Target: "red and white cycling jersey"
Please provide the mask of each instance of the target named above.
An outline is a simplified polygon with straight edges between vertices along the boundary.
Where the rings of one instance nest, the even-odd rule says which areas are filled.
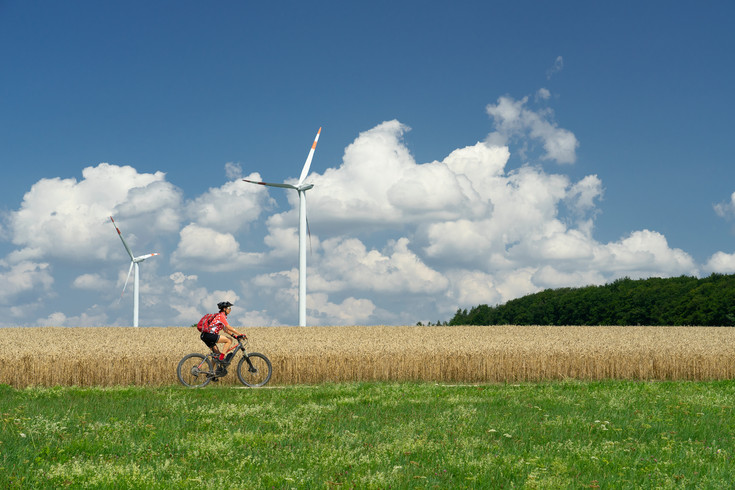
[[[218,312],[215,316],[211,321],[208,326],[207,331],[210,333],[220,334],[219,333],[222,329],[229,326],[225,312]]]

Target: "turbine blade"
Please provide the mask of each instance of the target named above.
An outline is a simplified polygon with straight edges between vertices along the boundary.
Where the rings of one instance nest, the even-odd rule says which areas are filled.
[[[131,274],[133,269],[134,263],[132,260],[130,266],[129,271],[121,294],[121,298],[124,293]]]
[[[308,217],[307,215],[306,220],[307,232],[309,240],[309,249],[310,257],[313,253],[311,237],[310,229],[309,224]]]
[[[134,256],[130,248],[124,239],[112,216],[110,216],[110,218],[122,242],[127,252],[130,256],[131,259],[134,259]]]
[[[242,180],[251,183],[266,186],[278,187],[282,188],[297,189],[297,187],[293,185],[289,184],[271,183],[254,181],[246,179]]]
[[[306,194],[303,190],[300,194],[300,199],[303,199],[304,203],[304,208],[306,228],[307,233],[309,242],[309,251],[310,257],[313,253],[312,243],[311,236],[310,227],[308,218],[308,214],[306,211]]]
[[[134,258],[134,262],[141,262],[153,256],[161,255],[158,253],[151,253],[146,255],[145,255]]]
[[[314,141],[312,145],[305,163],[302,170],[298,183],[299,187],[303,183],[308,174],[315,150],[320,134],[322,128],[320,127],[318,131]]]

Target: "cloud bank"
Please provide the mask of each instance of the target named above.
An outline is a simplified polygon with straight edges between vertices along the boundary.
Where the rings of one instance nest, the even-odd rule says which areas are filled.
[[[410,127],[394,119],[360,133],[345,150],[340,166],[308,176],[314,187],[308,194],[309,220],[319,232],[312,234],[308,263],[307,322],[312,325],[407,324],[450,318],[457,308],[498,303],[547,288],[600,284],[622,277],[694,275],[704,272],[735,272],[735,254],[717,252],[701,267],[685,251],[671,247],[664,236],[652,229],[637,230],[606,244],[595,239],[595,221],[604,193],[604,183],[594,174],[575,180],[547,163],[572,165],[580,143],[572,132],[557,125],[549,108],[532,109],[529,98],[503,97],[485,107],[492,127],[486,139],[461,147],[431,162],[417,163],[403,140]],[[42,178],[25,194],[19,208],[9,213],[1,229],[14,249],[0,260],[0,307],[4,325],[130,325],[131,294],[118,301],[129,264],[108,217],[112,214],[136,254],[159,251],[162,255],[141,265],[141,325],[190,325],[224,298],[236,304],[232,323],[244,325],[292,325],[296,323],[297,271],[297,193],[288,192],[288,209],[278,209],[267,188],[241,183],[242,167],[224,162],[225,183],[189,197],[161,172],[140,173],[132,167],[103,163],[83,169],[81,178]],[[513,151],[522,152],[526,163],[513,168],[508,164]],[[723,218],[734,214],[732,201],[714,208]],[[548,101],[549,90],[541,89],[538,99]],[[535,145],[539,145],[538,159],[531,158]],[[255,229],[263,239],[251,239]],[[261,179],[253,172],[246,178]]]

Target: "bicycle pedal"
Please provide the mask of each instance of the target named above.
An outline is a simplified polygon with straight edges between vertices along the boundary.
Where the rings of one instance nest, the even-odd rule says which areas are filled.
[[[218,382],[219,380],[219,378],[215,377],[213,378],[212,379],[213,382]]]

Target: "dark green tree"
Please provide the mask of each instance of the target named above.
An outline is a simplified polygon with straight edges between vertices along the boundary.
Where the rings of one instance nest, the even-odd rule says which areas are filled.
[[[703,279],[687,276],[633,280],[625,277],[604,285],[575,288],[549,289],[491,307],[485,304],[468,309],[458,309],[453,318],[444,324],[455,325],[499,325],[503,324],[526,325],[662,325],[735,326],[735,275],[713,274]]]

